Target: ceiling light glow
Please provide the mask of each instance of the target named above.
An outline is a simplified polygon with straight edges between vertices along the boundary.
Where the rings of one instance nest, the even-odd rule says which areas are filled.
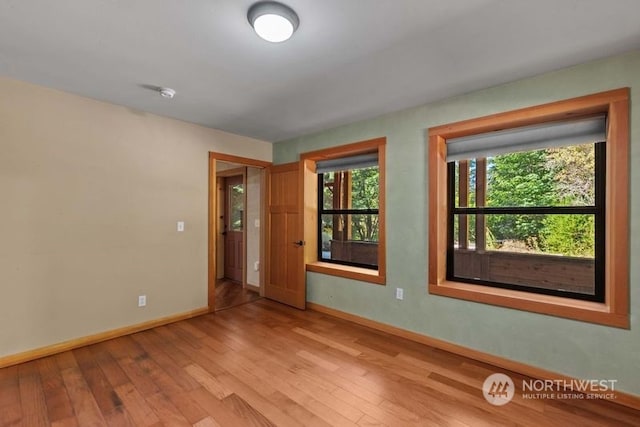
[[[299,19],[296,13],[292,9],[285,5],[277,2],[266,1],[255,3],[249,10],[247,16],[250,23],[258,35],[265,40],[276,43],[288,40],[296,30],[299,24]]]
[[[254,29],[259,36],[264,39],[271,42],[281,42],[289,39],[293,33],[293,25],[285,18],[281,16],[273,14],[267,14],[259,17],[254,21]]]

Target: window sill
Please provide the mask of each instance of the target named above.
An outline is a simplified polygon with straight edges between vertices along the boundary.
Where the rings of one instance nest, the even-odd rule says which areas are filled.
[[[527,311],[599,324],[621,328],[629,329],[629,316],[625,314],[615,313],[607,303],[600,303],[546,295],[534,294],[525,292],[450,281],[444,281],[439,284],[429,283],[429,293],[432,294]]]
[[[360,281],[372,283],[380,285],[385,285],[386,281],[386,277],[380,274],[380,271],[357,267],[343,265],[323,262],[314,262],[306,265],[306,271],[330,275],[347,278]]]

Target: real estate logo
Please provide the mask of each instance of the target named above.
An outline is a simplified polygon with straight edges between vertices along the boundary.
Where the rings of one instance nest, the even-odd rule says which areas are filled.
[[[568,400],[572,399],[583,400],[590,400],[597,399],[612,400],[617,398],[615,389],[618,379],[548,379],[544,380],[536,379],[523,379],[521,386],[521,397],[525,400]],[[510,402],[515,394],[514,382],[507,374],[495,373],[488,376],[483,383],[483,394],[488,403],[497,406],[501,406]]]
[[[515,388],[513,380],[507,375],[500,373],[494,373],[486,378],[483,384],[483,394],[486,400],[491,404],[497,406],[505,405],[511,401],[515,393]]]

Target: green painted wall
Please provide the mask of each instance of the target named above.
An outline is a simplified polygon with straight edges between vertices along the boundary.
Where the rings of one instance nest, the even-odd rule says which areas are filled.
[[[307,299],[313,302],[489,353],[579,378],[618,379],[617,389],[640,396],[640,262],[640,158],[640,109],[631,108],[631,272],[631,330],[625,330],[432,295],[427,293],[427,171],[426,130],[430,127],[447,123],[622,87],[631,87],[632,103],[640,101],[640,50],[631,53],[557,71],[356,123],[274,144],[274,161],[278,164],[297,160],[302,152],[383,136],[387,136],[387,286],[381,286],[313,273],[307,275]],[[405,300],[397,301],[394,296],[396,286],[404,288]]]

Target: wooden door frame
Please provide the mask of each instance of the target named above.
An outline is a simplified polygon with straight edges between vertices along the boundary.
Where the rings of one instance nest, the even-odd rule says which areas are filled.
[[[260,275],[261,289],[264,288],[264,254],[265,249],[264,236],[265,196],[265,170],[273,163],[265,161],[221,153],[213,152],[209,152],[208,202],[208,295],[207,299],[209,312],[215,312],[216,261],[217,251],[216,239],[217,221],[216,215],[217,203],[217,184],[216,161],[223,161],[240,164],[240,165],[264,169],[261,179],[261,196],[262,200],[260,208],[260,220],[261,224],[260,231]],[[247,275],[245,270],[242,275]],[[246,255],[244,262],[246,265]]]

